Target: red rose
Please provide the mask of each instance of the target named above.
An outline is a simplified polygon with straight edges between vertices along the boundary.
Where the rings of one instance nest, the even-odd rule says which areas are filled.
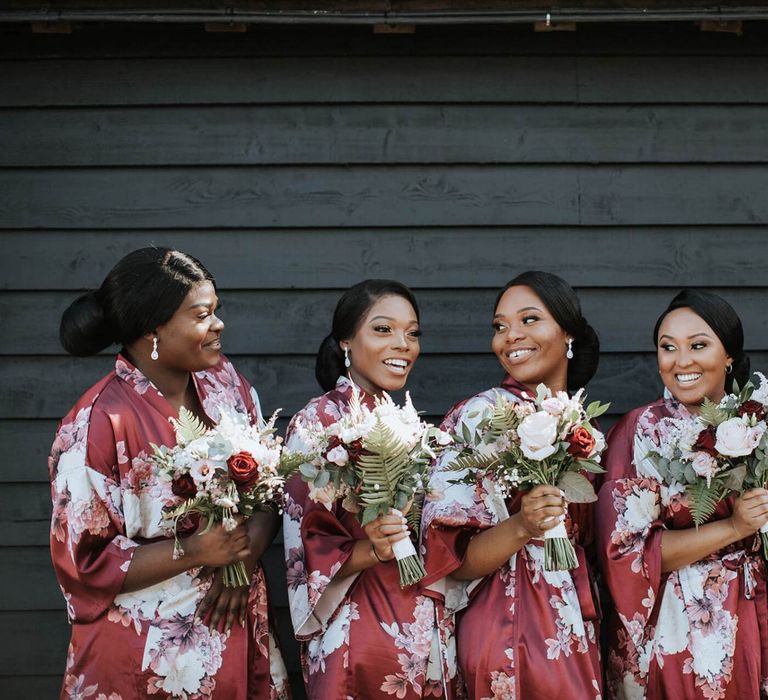
[[[230,476],[241,491],[250,489],[255,484],[258,479],[258,465],[251,454],[247,452],[239,452],[231,456],[227,461]]]
[[[757,421],[762,420],[765,416],[765,410],[763,406],[760,402],[750,399],[738,408],[738,416],[742,417],[746,415],[754,415]]]
[[[360,456],[364,454],[368,454],[364,448],[362,438],[359,438],[350,444],[345,446],[345,448],[349,454],[351,460],[356,461]]]
[[[714,426],[709,426],[700,432],[694,445],[695,449],[706,452],[713,456],[718,454],[715,448],[716,438],[716,432]]]
[[[596,444],[594,437],[587,428],[579,427],[568,437],[569,446],[567,452],[577,459],[584,459],[588,458],[594,449]]]
[[[185,474],[172,481],[172,493],[175,495],[184,499],[194,498],[197,492],[197,488],[193,479],[189,474]]]

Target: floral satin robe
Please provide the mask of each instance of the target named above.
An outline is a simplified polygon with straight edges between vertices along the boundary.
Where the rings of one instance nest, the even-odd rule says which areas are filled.
[[[296,636],[301,642],[302,667],[309,698],[313,700],[372,700],[379,698],[415,699],[424,697],[453,698],[451,680],[443,682],[443,676],[453,677],[456,667],[444,668],[446,643],[452,650],[452,620],[443,618],[441,601],[432,593],[417,586],[400,589],[397,563],[393,560],[340,579],[337,573],[350,554],[356,541],[368,538],[353,514],[344,510],[338,501],[326,505],[310,499],[308,485],[297,475],[288,483],[284,528],[289,603]],[[286,443],[291,450],[302,450],[299,434],[293,430],[294,423],[333,425],[348,409],[354,386],[346,377],[341,377],[334,390],[312,401],[296,415],[288,429]],[[361,391],[361,399],[372,408],[373,398]]]
[[[615,605],[609,624],[609,647],[606,672],[608,697],[632,700],[756,700],[766,697],[768,666],[768,608],[766,604],[766,568],[758,549],[757,536],[730,546],[695,563],[668,573],[661,572],[661,541],[664,530],[694,527],[683,488],[665,483],[646,456],[651,446],[662,445],[666,437],[662,417],[677,418],[691,414],[670,396],[628,413],[610,432],[605,460],[606,479],[598,497],[598,539],[604,577]],[[721,502],[711,520],[726,518],[731,514],[733,496]]]
[[[449,575],[462,564],[471,536],[500,522],[520,510],[520,493],[504,501],[490,477],[474,486],[454,482],[465,473],[444,468],[455,456],[455,450],[443,452],[430,478],[431,495],[424,509],[422,532],[426,553],[427,583],[443,592],[447,607],[457,612],[456,633],[459,671],[465,681],[468,697],[473,700],[550,700],[559,697],[577,700],[601,700],[602,676],[599,656],[598,609],[584,548],[592,538],[592,507],[588,504],[571,504],[565,523],[580,563],[573,571],[545,572],[543,541],[532,540],[493,573],[468,583],[454,580]],[[506,376],[501,388],[488,390],[455,406],[444,420],[441,429],[461,435],[462,424],[472,429],[492,410],[498,393],[512,401],[524,401],[525,388]]]
[[[151,444],[175,446],[175,433],[168,419],[174,415],[169,404],[147,378],[119,354],[114,370],[86,392],[60,424],[49,460],[53,502],[51,545],[53,563],[66,604],[72,631],[61,698],[124,700],[154,696],[161,698],[242,700],[253,698],[281,699],[290,697],[282,659],[269,626],[266,584],[261,566],[253,573],[246,627],[233,626],[229,633],[219,633],[196,621],[194,611],[211,583],[196,579],[197,568],[136,592],[120,593],[136,546],[174,536],[162,519],[162,507],[179,503],[168,482],[158,479],[153,470]],[[257,395],[224,357],[217,367],[192,375],[202,407],[214,422],[225,404],[260,421]]]

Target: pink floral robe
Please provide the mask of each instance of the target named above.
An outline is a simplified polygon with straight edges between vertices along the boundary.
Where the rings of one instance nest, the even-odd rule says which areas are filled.
[[[471,536],[504,520],[520,509],[520,493],[505,501],[489,476],[475,486],[453,483],[464,473],[443,468],[456,456],[450,449],[442,454],[430,478],[431,496],[424,509],[422,532],[426,548],[427,583],[443,591],[447,607],[458,613],[456,624],[458,664],[471,700],[553,700],[558,697],[570,700],[600,700],[602,683],[598,644],[598,609],[584,547],[592,540],[592,508],[588,505],[570,504],[566,524],[580,563],[574,571],[545,572],[543,541],[530,541],[499,569],[481,579],[468,582],[455,581],[449,575],[462,564]],[[447,414],[441,429],[461,434],[463,424],[472,429],[492,410],[498,394],[514,401],[522,401],[525,388],[506,376],[501,388],[489,390],[461,403]]]
[[[153,472],[151,444],[175,446],[175,432],[167,419],[175,414],[152,383],[123,357],[118,355],[114,370],[86,392],[62,421],[56,436],[49,461],[53,501],[51,547],[54,566],[67,606],[72,632],[61,698],[124,700],[148,697],[194,699],[289,698],[284,665],[269,626],[266,587],[263,571],[257,566],[251,585],[246,628],[235,625],[227,635],[213,631],[195,619],[194,612],[211,582],[196,580],[197,568],[136,592],[120,593],[136,546],[173,536],[161,517],[163,507],[181,502],[171,491],[171,483],[160,479]],[[229,405],[259,421],[256,394],[225,358],[216,368],[193,375],[201,405],[212,420],[218,419],[220,405]]]
[[[765,697],[768,671],[768,644],[765,565],[757,550],[758,538],[754,537],[731,546],[693,564],[665,574],[661,570],[661,540],[664,529],[687,529],[694,526],[682,487],[664,483],[652,464],[645,457],[651,447],[664,443],[665,431],[661,418],[689,415],[685,408],[669,396],[630,412],[608,434],[608,450],[604,462],[607,472],[598,500],[598,543],[604,577],[615,604],[608,629],[610,642],[607,663],[607,694],[609,698],[689,700],[757,700]],[[729,517],[734,497],[720,503],[712,520]]]
[[[289,482],[284,524],[284,535],[290,608],[296,636],[301,642],[302,666],[309,698],[313,700],[396,698],[453,697],[450,679],[443,683],[443,676],[452,677],[456,669],[445,668],[445,645],[453,649],[451,621],[441,617],[442,606],[432,593],[416,586],[401,590],[397,564],[393,560],[340,579],[336,574],[350,554],[356,541],[368,538],[355,517],[343,509],[338,501],[327,505],[312,500],[306,483],[297,475]],[[354,386],[346,377],[341,377],[334,390],[310,402],[293,420],[287,434],[288,447],[300,451],[303,446],[298,434],[292,430],[295,422],[333,424],[347,411]],[[361,399],[372,408],[373,398],[361,391]]]

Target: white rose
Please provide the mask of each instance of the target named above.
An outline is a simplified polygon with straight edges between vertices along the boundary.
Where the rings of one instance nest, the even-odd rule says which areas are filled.
[[[344,466],[349,461],[349,454],[340,444],[327,452],[326,457],[327,461],[335,464],[338,466]]]
[[[541,402],[541,408],[548,413],[554,416],[558,416],[561,415],[565,407],[563,403],[559,399],[555,398],[547,398]]]
[[[752,452],[756,445],[754,438],[753,430],[740,418],[733,418],[723,422],[717,427],[715,449],[721,454],[732,457],[746,456]]]
[[[453,440],[450,434],[442,430],[436,429],[435,434],[435,438],[438,445],[442,446],[446,446],[452,443]]]
[[[700,476],[710,479],[716,474],[718,467],[717,461],[712,456],[705,452],[696,452],[691,464],[692,467],[696,473]]]
[[[538,411],[524,419],[517,430],[523,453],[527,458],[540,461],[551,455],[556,451],[557,429],[558,422],[556,418],[545,411]]]

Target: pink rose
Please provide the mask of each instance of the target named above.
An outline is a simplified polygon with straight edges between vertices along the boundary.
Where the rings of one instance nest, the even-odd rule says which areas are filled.
[[[697,452],[691,464],[697,475],[710,479],[715,476],[715,475],[718,470],[718,464],[715,458],[706,452]]]
[[[736,457],[749,455],[759,443],[765,428],[758,426],[752,429],[742,418],[731,418],[718,425],[716,432],[716,440],[715,447],[720,454],[731,457]]]

